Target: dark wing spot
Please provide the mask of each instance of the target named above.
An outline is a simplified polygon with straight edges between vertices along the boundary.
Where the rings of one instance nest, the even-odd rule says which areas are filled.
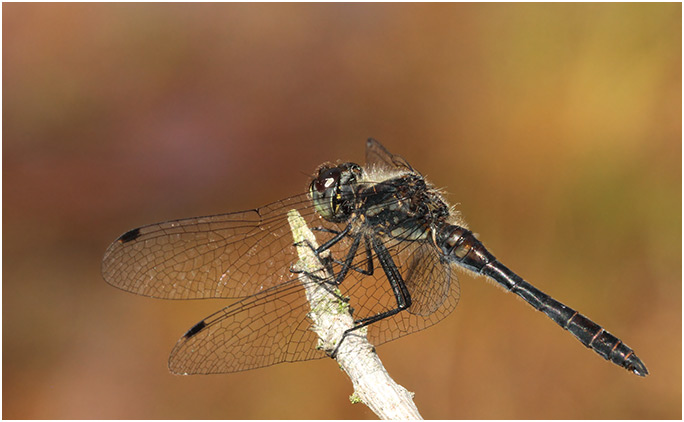
[[[186,332],[183,337],[187,339],[190,338],[195,335],[203,329],[206,325],[205,321],[201,321],[198,323]]]
[[[118,240],[122,243],[126,243],[132,241],[136,239],[141,235],[140,230],[141,229],[137,228],[127,232],[120,236]]]

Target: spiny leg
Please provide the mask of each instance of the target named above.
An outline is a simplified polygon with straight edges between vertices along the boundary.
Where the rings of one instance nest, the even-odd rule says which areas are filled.
[[[400,273],[389,252],[381,241],[373,237],[371,241],[377,257],[387,277],[397,302],[397,308],[391,309],[366,318],[355,320],[355,326],[345,331],[331,354],[331,358],[335,358],[340,346],[346,337],[354,331],[381,320],[396,314],[410,307],[412,302],[409,292]]]

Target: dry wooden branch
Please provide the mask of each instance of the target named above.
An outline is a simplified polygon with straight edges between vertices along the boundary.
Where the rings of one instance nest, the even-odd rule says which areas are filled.
[[[367,341],[365,329],[359,329],[349,334],[340,345],[335,358],[340,366],[347,374],[353,383],[354,393],[351,397],[353,402],[359,401],[365,403],[380,419],[422,419],[413,401],[413,394],[395,382],[389,375],[377,355],[373,346]],[[319,338],[319,348],[328,351],[334,350],[346,330],[354,327],[354,321],[349,311],[349,305],[328,290],[335,286],[329,285],[325,287],[316,279],[331,280],[333,275],[327,272],[312,249],[318,247],[315,237],[302,218],[296,210],[292,210],[287,214],[300,260],[297,266],[302,272],[300,278],[305,290],[311,309],[309,315],[315,332]]]

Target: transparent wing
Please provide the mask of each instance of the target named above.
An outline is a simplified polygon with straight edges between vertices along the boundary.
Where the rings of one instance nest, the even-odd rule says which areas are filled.
[[[172,353],[169,363],[171,371],[179,373],[215,373],[234,372],[266,366],[285,361],[297,361],[323,357],[325,353],[315,350],[316,340],[306,315],[309,307],[299,280],[289,269],[298,259],[286,215],[290,209],[297,209],[322,244],[344,228],[319,218],[305,193],[250,211],[172,221],[140,227],[123,234],[107,250],[101,267],[105,280],[118,288],[142,295],[170,299],[245,297],[198,323],[181,338]],[[401,239],[393,238],[381,231],[374,233],[368,229],[354,232],[362,236],[378,236],[386,247],[405,282],[414,302],[408,310],[374,323],[367,328],[372,344],[378,345],[425,328],[444,318],[456,306],[459,296],[458,283],[451,265],[442,261],[436,248],[416,231],[425,230],[425,222],[394,221],[403,227]],[[358,320],[397,308],[397,300],[374,251],[364,238],[355,254],[349,252],[355,238],[345,237],[330,247],[328,252],[334,275],[339,273],[345,264],[352,268],[339,287],[343,295],[349,296],[354,318]],[[376,164],[411,169],[404,160],[387,152],[379,143],[369,140],[369,159]],[[396,201],[405,201],[401,194],[398,188]],[[407,232],[405,227],[415,227],[416,233]]]
[[[442,260],[438,250],[428,241],[404,241],[393,239],[385,239],[385,245],[391,254],[393,262],[397,266],[411,296],[412,304],[407,310],[376,322],[368,326],[368,339],[376,346],[424,329],[440,321],[453,311],[460,299],[460,291],[455,269],[452,265]],[[378,263],[376,253],[370,254],[373,261],[373,274],[368,276],[355,272],[351,273],[340,287],[341,292],[350,298],[349,302],[354,311],[353,315],[356,320],[364,318],[397,308],[397,301],[386,275]],[[368,268],[368,259],[363,251],[358,253],[354,264],[354,268]]]
[[[317,338],[307,317],[310,307],[298,277],[235,303],[208,317],[191,328],[176,344],[169,359],[169,367],[172,372],[180,374],[205,374],[237,372],[281,363],[317,359],[327,356],[323,351],[316,349]],[[412,308],[368,326],[368,338],[372,344],[379,345],[428,327],[441,320],[453,310],[459,299],[458,283],[450,265],[443,265],[435,249],[428,243],[390,242],[389,247],[396,255],[395,260],[401,264],[403,256],[407,258],[406,265],[399,265],[413,300]],[[343,294],[349,297],[355,320],[397,307],[396,301],[383,270],[376,268],[370,277],[354,271],[339,287]],[[377,256],[360,251],[355,258],[357,268],[367,267],[369,258],[377,262]]]
[[[268,289],[292,278],[289,266],[297,260],[287,216],[288,209],[297,209],[310,226],[321,224],[306,194],[302,194],[253,210],[219,215],[178,220],[144,226],[125,233],[109,246],[105,254],[102,265],[103,276],[108,283],[123,290],[146,296],[168,299],[231,298],[250,296]]]
[[[409,313],[416,316],[429,317],[439,311],[439,314],[430,319],[438,318],[433,323],[443,318],[451,312],[457,304],[460,297],[460,290],[457,277],[453,270],[453,266],[445,262],[432,244],[423,243],[412,255],[409,260],[405,276],[405,282],[413,300],[412,306],[408,309]]]
[[[414,172],[416,172],[405,159],[400,156],[391,153],[375,139],[371,138],[367,140],[366,149],[366,164],[378,169],[391,170],[404,170]]]
[[[301,194],[257,209],[219,215],[184,219],[148,225],[126,232],[108,247],[102,263],[102,274],[107,283],[124,290],[146,296],[168,299],[235,298],[250,296],[289,280],[291,276],[289,268],[296,258],[287,220],[287,210],[296,208],[311,227],[322,225],[311,204],[307,194]],[[401,157],[391,154],[374,139],[367,142],[367,160],[375,165],[411,170],[410,166]]]
[[[169,361],[169,367],[172,372],[180,374],[204,374],[237,372],[271,365],[282,362],[291,362],[326,357],[325,353],[315,348],[317,339],[306,316],[310,308],[299,280],[295,279],[235,303],[210,316],[193,327],[179,340],[172,352]]]

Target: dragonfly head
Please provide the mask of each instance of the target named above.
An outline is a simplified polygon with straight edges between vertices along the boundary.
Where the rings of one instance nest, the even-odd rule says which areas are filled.
[[[352,163],[345,163],[337,165],[325,164],[319,167],[316,175],[311,183],[309,192],[316,210],[322,217],[329,221],[338,223],[345,221],[350,217],[354,207],[358,182],[362,175],[362,169],[358,164]]]

